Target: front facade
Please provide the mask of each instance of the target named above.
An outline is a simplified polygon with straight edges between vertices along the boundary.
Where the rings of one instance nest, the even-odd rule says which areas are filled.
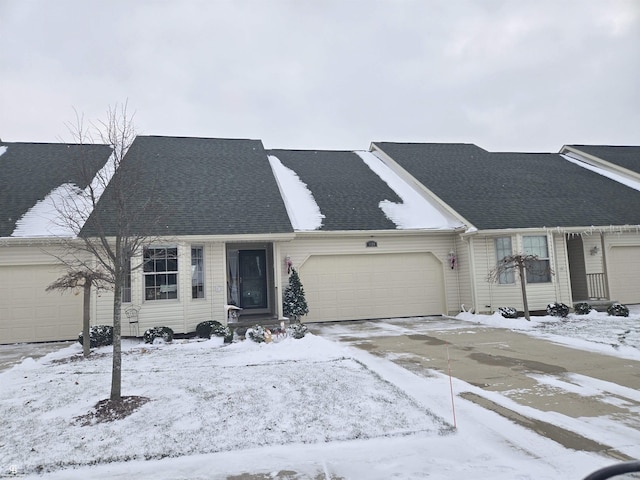
[[[539,270],[526,273],[529,309],[544,310],[549,302],[572,303],[600,299],[640,304],[640,272],[640,192],[580,166],[557,154],[495,154],[469,144],[414,144],[374,143],[368,152],[265,150],[260,141],[167,137],[138,137],[119,172],[122,177],[143,176],[128,197],[146,241],[132,258],[122,297],[122,334],[139,337],[148,327],[169,326],[178,334],[194,332],[197,324],[205,320],[238,321],[245,325],[262,322],[270,325],[283,320],[282,299],[292,267],[300,273],[310,311],[303,321],[314,322],[456,314],[463,310],[490,313],[505,305],[522,309],[521,288],[514,274],[503,274],[494,282],[487,278],[502,257],[517,252],[537,254]],[[0,238],[0,280],[11,287],[0,289],[0,343],[73,339],[81,328],[81,295],[43,291],[65,270],[51,253],[55,248],[56,236],[10,238],[17,228],[14,223]],[[101,290],[92,294],[92,324],[112,323],[113,293]],[[114,195],[108,189],[92,217],[108,219],[102,225],[110,229]],[[83,232],[91,236],[91,224]]]

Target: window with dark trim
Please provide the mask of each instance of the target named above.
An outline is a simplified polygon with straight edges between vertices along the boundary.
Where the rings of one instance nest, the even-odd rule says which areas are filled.
[[[200,246],[191,248],[191,262],[192,284],[192,299],[204,298],[204,251],[203,247]]]
[[[143,265],[145,300],[153,300],[174,299],[178,299],[178,264],[177,247],[145,247],[143,253]]]

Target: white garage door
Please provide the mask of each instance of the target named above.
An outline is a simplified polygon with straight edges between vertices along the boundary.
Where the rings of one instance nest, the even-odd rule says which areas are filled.
[[[445,308],[442,265],[431,253],[408,253],[401,254],[323,255],[311,256],[300,268],[300,275],[310,312],[304,319],[309,322],[418,316],[443,313]]]
[[[616,246],[611,248],[607,258],[609,275],[610,296],[612,300],[616,300],[622,303],[635,304],[640,303],[640,247],[634,246]]]
[[[51,265],[40,266],[0,266],[0,344],[10,343],[64,340],[75,339],[82,328],[82,295],[75,295],[70,292],[45,292],[46,287],[61,275],[62,271]]]

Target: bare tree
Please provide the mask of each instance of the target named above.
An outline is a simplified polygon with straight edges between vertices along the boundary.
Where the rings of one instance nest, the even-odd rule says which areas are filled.
[[[127,154],[136,137],[133,119],[125,103],[108,109],[105,121],[85,127],[83,117],[76,115],[76,123],[68,126],[72,135],[79,144],[89,147],[99,144],[111,146],[111,155],[106,165],[95,174],[90,156],[82,153],[77,160],[77,167],[87,186],[84,190],[72,185],[56,202],[59,225],[74,234],[64,239],[65,253],[59,257],[67,267],[68,273],[53,284],[51,288],[69,288],[82,286],[86,296],[92,287],[108,283],[113,292],[113,357],[110,401],[121,401],[121,388],[122,357],[121,342],[121,313],[123,288],[130,271],[141,266],[130,263],[144,244],[150,241],[146,227],[158,220],[148,213],[148,208],[152,201],[148,193],[142,201],[135,195],[143,181],[142,172]],[[84,336],[85,342],[89,335],[86,330]]]
[[[70,268],[66,274],[59,278],[47,287],[46,291],[57,290],[62,290],[82,288],[83,292],[83,355],[86,357],[90,355],[90,298],[92,287],[99,289],[106,288],[104,283],[108,280],[101,271],[77,270]]]
[[[498,262],[497,266],[489,272],[488,281],[493,282],[498,282],[500,277],[511,272],[517,271],[522,293],[523,309],[526,320],[530,321],[530,315],[528,303],[526,287],[527,283],[527,270],[532,273],[539,275],[547,273],[554,273],[547,268],[543,272],[539,267],[540,263],[537,255],[519,253],[506,256]]]

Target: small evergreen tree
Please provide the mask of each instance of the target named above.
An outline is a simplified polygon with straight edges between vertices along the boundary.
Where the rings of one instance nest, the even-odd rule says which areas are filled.
[[[309,309],[306,300],[304,290],[297,272],[293,267],[289,279],[289,284],[284,290],[283,311],[284,315],[298,322],[302,316],[308,313]]]

